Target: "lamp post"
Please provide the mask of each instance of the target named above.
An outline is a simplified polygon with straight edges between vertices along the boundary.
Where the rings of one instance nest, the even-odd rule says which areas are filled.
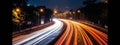
[[[15,12],[17,12],[19,14],[21,11],[21,9],[17,7],[16,9],[15,7]]]
[[[15,18],[16,16],[16,20],[20,21],[16,23],[20,23],[18,25],[18,30],[20,30],[21,26],[21,21],[17,19],[20,19],[19,14],[20,16],[21,10],[19,7],[15,8],[14,14],[16,11]]]
[[[44,9],[40,8],[40,12],[44,12]]]
[[[72,13],[75,14],[75,12]]]
[[[15,11],[20,12],[20,9],[18,8],[15,9],[17,10]]]
[[[45,8],[40,8],[39,11],[40,11],[39,16],[40,16],[38,20],[38,24],[42,25],[41,24],[41,19],[43,19],[41,16],[43,15],[45,10],[43,9]]]
[[[72,15],[72,12],[69,12],[70,15]]]
[[[80,10],[77,10],[78,13],[80,13]]]
[[[56,9],[55,9],[53,14],[56,15],[58,13]]]

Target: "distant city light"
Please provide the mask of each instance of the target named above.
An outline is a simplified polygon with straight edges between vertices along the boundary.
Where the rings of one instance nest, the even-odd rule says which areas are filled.
[[[75,12],[72,13],[75,14]]]
[[[56,9],[54,9],[54,15],[56,15],[58,13]]]
[[[54,13],[57,13],[57,10],[55,10]]]
[[[80,13],[80,10],[76,11],[79,13]]]
[[[71,12],[68,13],[73,14]]]
[[[45,11],[41,8],[40,11],[41,12]]]

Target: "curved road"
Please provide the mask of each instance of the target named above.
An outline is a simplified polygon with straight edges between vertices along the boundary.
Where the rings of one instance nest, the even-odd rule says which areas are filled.
[[[61,19],[59,20],[63,21],[67,26],[67,27],[65,31],[62,35],[57,41],[54,45],[108,45],[108,38],[107,34],[104,33],[96,29],[89,26],[85,25],[84,24],[69,20]]]
[[[38,31],[25,35],[22,35],[18,37],[14,38],[13,38],[12,42],[13,40],[13,45],[46,45],[51,41],[61,32],[63,25],[64,24],[60,21],[56,19],[54,19],[52,20],[56,23],[54,24],[53,25]],[[39,42],[40,42],[40,43],[39,44]]]
[[[57,41],[52,45],[108,45],[108,35],[105,33],[104,33],[100,30],[94,28],[90,26],[77,22],[70,20],[63,19],[57,20],[59,19],[54,19],[52,20],[56,23],[48,27],[38,31],[25,35],[22,35],[18,37],[14,38],[13,38],[12,42],[13,40],[13,45],[47,45],[55,39]],[[66,23],[66,29],[64,30],[61,29],[65,26],[63,26],[63,21],[65,25]],[[55,38],[58,37],[59,34],[60,36],[59,38]],[[64,32],[61,34],[61,33],[63,30]]]

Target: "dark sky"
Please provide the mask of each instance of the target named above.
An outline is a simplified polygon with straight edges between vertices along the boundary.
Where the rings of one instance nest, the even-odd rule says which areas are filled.
[[[27,0],[29,1],[28,4],[36,6],[42,5],[40,6],[46,6],[48,8],[52,9],[56,9],[60,11],[64,11],[72,9],[75,10],[80,7],[81,7],[85,6],[83,5],[83,1],[86,1],[84,0]]]

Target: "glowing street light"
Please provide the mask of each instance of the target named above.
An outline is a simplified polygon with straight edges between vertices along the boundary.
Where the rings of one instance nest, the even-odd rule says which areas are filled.
[[[16,12],[20,12],[21,11],[20,8],[16,8],[15,10]]]
[[[75,14],[75,12],[72,13]]]
[[[55,10],[54,12],[56,15],[57,11],[57,10]]]
[[[80,10],[77,10],[78,13],[80,13]]]
[[[71,14],[72,14],[72,12],[68,12]]]
[[[55,8],[53,14],[56,15],[58,13],[56,9]]]
[[[40,11],[41,12],[43,12],[45,10],[41,8]]]
[[[20,19],[20,17],[18,16],[21,12],[21,9],[18,7],[12,10],[13,14],[14,17],[15,15],[15,18]]]

